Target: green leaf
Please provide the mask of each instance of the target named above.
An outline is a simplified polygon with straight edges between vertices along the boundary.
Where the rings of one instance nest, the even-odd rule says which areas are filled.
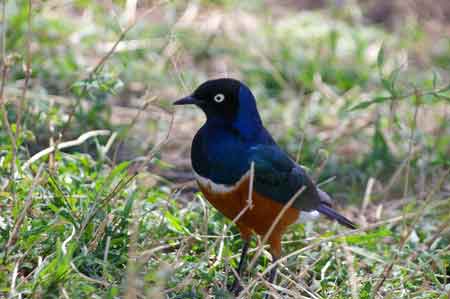
[[[359,297],[361,299],[369,299],[373,296],[371,296],[372,290],[372,285],[370,281],[366,281],[362,287],[361,286]]]
[[[362,103],[357,104],[349,109],[348,111],[352,111],[359,110],[366,108],[374,104],[378,103],[382,103],[386,101],[390,100],[393,98],[390,96],[385,96],[387,97],[381,96],[377,97],[374,98],[374,99],[366,101],[360,102]]]
[[[439,99],[443,99],[450,102],[450,95],[449,95],[442,93],[433,93],[433,97],[434,96]]]
[[[123,172],[129,166],[131,162],[130,161],[126,161],[117,165],[111,172],[108,177],[113,178],[117,176]]]
[[[434,69],[432,72],[433,76],[432,81],[432,88],[435,89],[436,89],[437,85],[438,75],[436,71]]]
[[[397,97],[397,92],[395,89],[395,85],[400,73],[401,69],[401,67],[397,67],[392,71],[387,80],[388,84],[389,82],[387,89],[394,98]]]
[[[378,50],[377,61],[377,66],[381,73],[382,66],[384,65],[384,42],[381,46],[379,52]]]
[[[164,214],[165,217],[168,221],[171,227],[171,228],[180,233],[184,234],[188,232],[189,234],[189,232],[186,227],[184,227],[181,223],[180,219],[175,216],[168,211],[167,210]]]
[[[376,230],[362,234],[350,235],[346,237],[345,238],[347,244],[350,245],[365,245],[369,247],[373,247],[379,240],[392,235],[392,232],[387,228],[383,228],[383,227]]]

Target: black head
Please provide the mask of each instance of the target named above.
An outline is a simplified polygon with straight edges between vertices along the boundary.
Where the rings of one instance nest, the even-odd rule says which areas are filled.
[[[239,108],[239,97],[240,89],[243,84],[237,80],[228,78],[222,78],[220,79],[210,80],[200,85],[191,95],[174,102],[174,105],[194,104],[203,110],[208,118],[211,117],[219,117],[231,120],[235,118]]]

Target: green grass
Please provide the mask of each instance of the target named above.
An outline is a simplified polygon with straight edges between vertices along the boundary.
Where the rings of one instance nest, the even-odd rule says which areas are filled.
[[[450,297],[450,204],[449,200],[450,122],[449,118],[450,78],[446,62],[450,60],[450,42],[447,36],[431,36],[425,27],[411,17],[406,26],[393,29],[373,25],[352,13],[362,8],[354,3],[311,11],[273,4],[264,8],[259,1],[201,1],[187,4],[181,1],[163,2],[142,17],[148,6],[138,7],[136,22],[126,33],[125,3],[118,1],[109,6],[79,0],[64,6],[50,2],[34,3],[31,15],[27,1],[8,1],[5,8],[7,29],[2,40],[2,73],[0,137],[0,298],[232,298],[225,289],[232,281],[232,268],[237,266],[241,243],[236,228],[197,194],[181,188],[192,135],[202,121],[199,111],[186,109],[175,114],[169,103],[186,94],[205,79],[229,74],[245,81],[255,93],[264,122],[277,141],[320,182],[329,181],[322,187],[335,196],[339,210],[360,224],[361,229],[353,233],[325,220],[292,226],[283,239],[283,259],[274,296],[280,298],[446,298]],[[268,289],[261,274],[271,265],[270,256],[265,250],[244,278],[245,298],[261,298]],[[65,147],[36,158],[36,154],[55,144]],[[259,240],[253,239],[251,257],[256,253]],[[68,146],[67,142],[81,136],[86,138]]]

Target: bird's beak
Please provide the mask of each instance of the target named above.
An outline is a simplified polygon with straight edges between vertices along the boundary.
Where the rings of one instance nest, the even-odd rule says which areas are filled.
[[[203,102],[197,99],[192,96],[188,96],[174,102],[173,105],[181,105],[194,104],[198,105],[202,103]]]

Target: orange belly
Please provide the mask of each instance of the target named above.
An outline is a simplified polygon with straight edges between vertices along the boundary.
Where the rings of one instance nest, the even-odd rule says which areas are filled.
[[[283,205],[256,192],[253,192],[252,200],[253,204],[252,208],[247,210],[236,222],[243,239],[248,240],[254,232],[262,236],[265,236],[282,209]],[[233,219],[246,207],[248,202],[249,177],[242,182],[232,191],[224,193],[213,192],[211,185],[203,185],[199,183],[199,187],[206,198],[211,204],[228,218]],[[271,250],[274,255],[280,256],[281,252],[281,239],[282,235],[289,225],[297,221],[299,216],[299,210],[291,207],[287,209],[272,231],[268,239],[271,246]]]

